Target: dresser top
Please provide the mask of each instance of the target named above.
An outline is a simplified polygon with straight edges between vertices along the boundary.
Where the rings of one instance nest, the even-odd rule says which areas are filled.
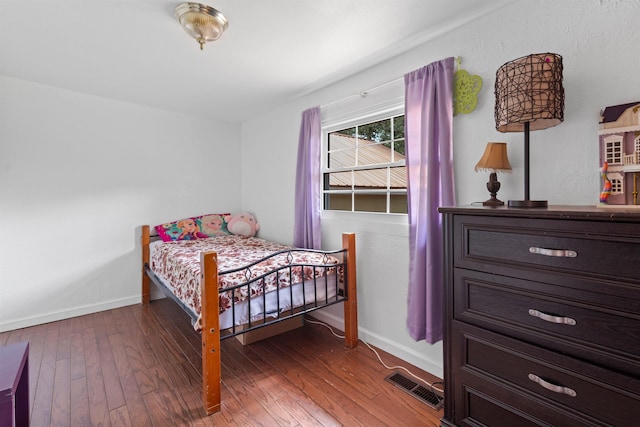
[[[640,223],[640,208],[628,207],[615,207],[609,206],[605,207],[589,206],[563,205],[552,205],[545,208],[514,208],[505,206],[499,207],[487,207],[480,205],[469,205],[465,206],[445,207],[438,208],[439,212],[447,214],[466,215],[476,215],[502,217],[538,218],[557,219],[602,221],[623,222],[629,222]]]

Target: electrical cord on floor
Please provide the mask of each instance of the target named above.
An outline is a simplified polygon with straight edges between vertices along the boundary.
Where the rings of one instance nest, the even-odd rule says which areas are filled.
[[[444,394],[444,389],[435,386],[437,385],[443,385],[442,381],[439,381],[431,383],[409,371],[408,369],[402,366],[388,366],[381,358],[378,352],[369,344],[365,341],[361,339],[358,339],[363,343],[375,354],[379,362],[387,369],[392,370],[399,369],[404,371],[411,376],[419,380],[434,390]],[[311,320],[305,316],[305,322],[316,324],[326,327],[333,335],[340,339],[344,339],[345,337],[336,333],[331,326],[323,322],[315,320]]]

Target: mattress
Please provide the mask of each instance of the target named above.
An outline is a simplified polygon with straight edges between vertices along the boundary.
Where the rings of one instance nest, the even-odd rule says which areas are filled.
[[[197,328],[201,310],[200,299],[200,253],[211,251],[217,252],[219,278],[220,328],[226,329],[236,325],[245,325],[250,322],[259,322],[266,317],[276,317],[280,313],[286,314],[297,307],[322,306],[334,300],[343,286],[338,272],[342,270],[334,265],[340,262],[336,257],[311,252],[289,251],[290,247],[261,239],[230,235],[225,235],[204,239],[169,242],[155,241],[150,244],[150,268],[166,288],[192,317]],[[247,269],[243,267],[274,253],[278,254]],[[253,284],[236,287],[249,279],[258,279]],[[285,266],[278,273],[274,273],[278,268]],[[235,290],[223,292],[231,287]]]

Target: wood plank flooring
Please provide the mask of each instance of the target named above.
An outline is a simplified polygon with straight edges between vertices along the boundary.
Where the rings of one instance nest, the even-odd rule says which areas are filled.
[[[159,300],[147,305],[136,305],[0,334],[0,346],[19,341],[29,341],[31,426],[236,426],[438,426],[442,411],[433,409],[384,380],[391,372],[384,368],[369,349],[362,344],[351,350],[344,348],[344,341],[335,337],[323,326],[307,323],[301,328],[244,347],[233,338],[222,342],[222,412],[206,417],[201,406],[200,341],[183,312],[170,300]],[[402,365],[429,382],[438,379],[381,351],[381,358],[389,365]]]

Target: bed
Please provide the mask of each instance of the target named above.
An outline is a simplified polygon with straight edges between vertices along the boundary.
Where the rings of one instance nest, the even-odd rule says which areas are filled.
[[[327,306],[340,303],[344,304],[344,327],[346,348],[355,348],[358,342],[357,319],[355,233],[342,234],[342,249],[333,251],[311,251],[286,247],[260,239],[237,236],[222,236],[183,242],[163,242],[151,233],[152,228],[145,224],[141,231],[142,257],[142,303],[149,303],[151,281],[188,313],[196,330],[202,335],[202,397],[206,414],[218,412],[221,407],[221,371],[220,344],[222,340],[282,322]]]

